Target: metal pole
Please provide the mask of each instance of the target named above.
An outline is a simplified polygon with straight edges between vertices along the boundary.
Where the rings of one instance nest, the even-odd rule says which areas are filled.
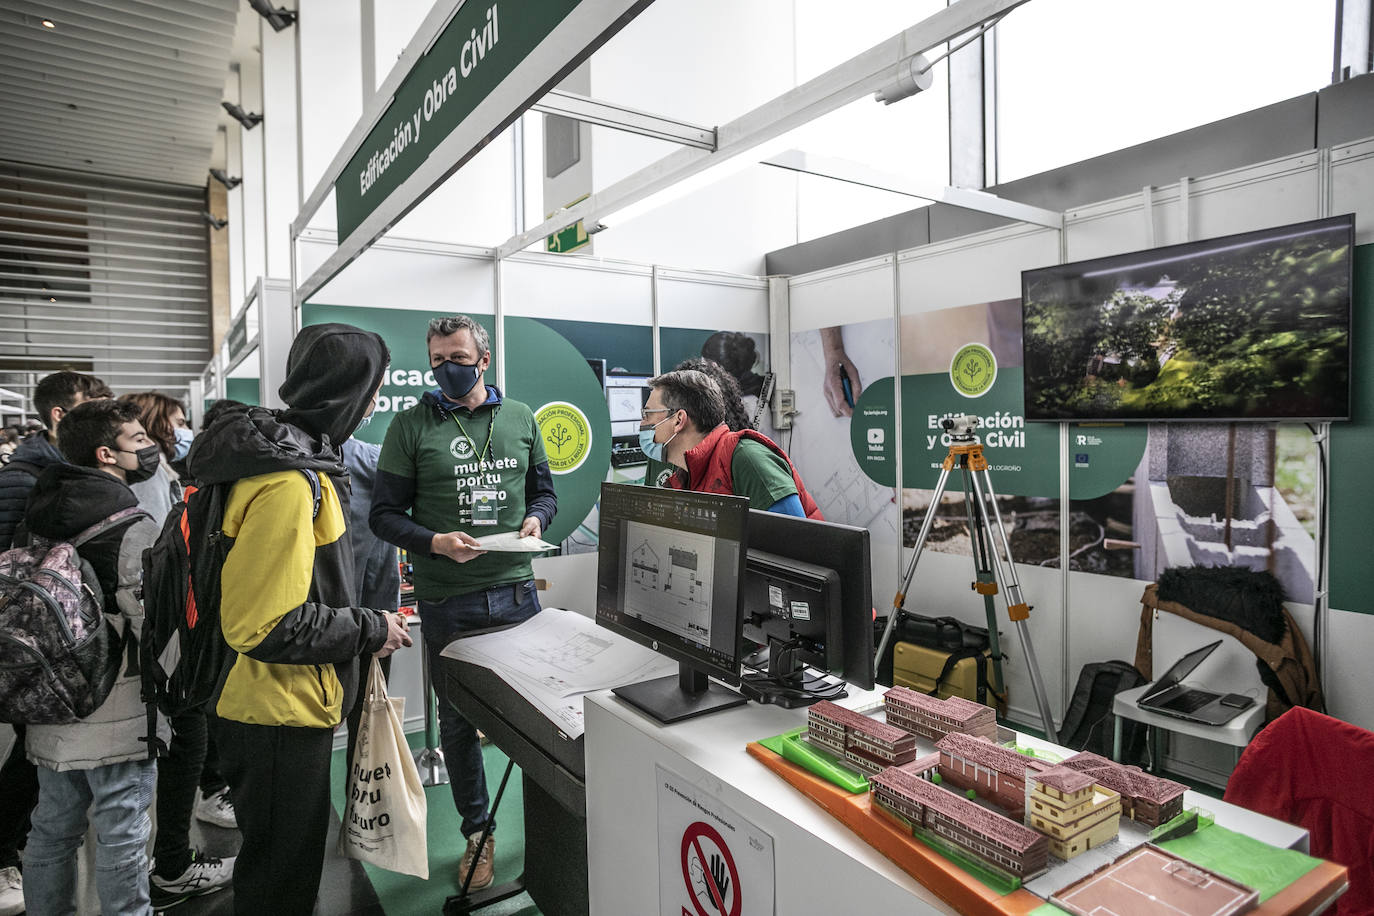
[[[974,493],[970,487],[971,472],[965,460],[960,463],[963,470],[963,488],[975,569],[974,590],[983,596],[993,671],[993,690],[1000,713],[1006,714],[1004,678],[1001,660],[1000,639],[993,595],[998,592],[998,585],[988,555],[993,549],[989,541],[989,534],[985,521],[986,517],[982,507],[975,499]]]
[[[1024,600],[1014,568],[1014,563],[988,470],[973,473],[973,484],[980,503],[985,506],[991,502],[991,519],[985,511],[984,517],[986,522],[996,522],[992,526],[993,535],[1000,541],[1007,560],[1005,572],[996,548],[991,551],[997,579],[1005,584],[1004,594],[1009,616],[1016,624],[1026,657],[1029,674],[1047,739],[1054,744],[1058,741],[1055,725],[1027,623],[1029,607]]]
[[[934,518],[949,476],[949,467],[942,467],[931,502],[914,546],[913,553],[903,579],[902,589],[895,596],[892,610],[876,650],[874,664],[875,670],[879,667],[894,628],[897,618],[903,610],[906,593],[910,586],[925,543],[933,524]]]
[[[413,756],[421,776],[421,784],[426,787],[444,785],[450,782],[440,744],[437,721],[437,699],[432,687],[431,670],[428,651],[422,651],[422,685],[425,701],[425,747],[414,751]]]

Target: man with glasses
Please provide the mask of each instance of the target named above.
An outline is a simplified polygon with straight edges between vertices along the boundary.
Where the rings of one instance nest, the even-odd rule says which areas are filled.
[[[717,383],[703,372],[678,369],[650,380],[651,391],[641,415],[640,445],[647,458],[673,466],[677,470],[662,483],[675,489],[748,496],[751,508],[815,519],[824,518],[785,452],[769,438],[751,428],[731,432],[726,423],[723,396]]]
[[[433,671],[439,669],[439,654],[453,639],[473,630],[522,622],[540,611],[528,552],[482,552],[475,536],[512,531],[539,537],[556,512],[556,497],[541,434],[531,409],[484,382],[491,360],[487,330],[464,315],[432,320],[426,333],[430,364],[439,387],[423,395],[420,403],[396,416],[388,428],[378,462],[369,525],[379,538],[408,550],[413,563],[415,590],[425,647]],[[479,841],[491,817],[478,732],[450,703],[442,678],[437,683],[441,743],[468,846],[460,867],[459,881],[476,860],[470,891],[492,884],[493,837]]]

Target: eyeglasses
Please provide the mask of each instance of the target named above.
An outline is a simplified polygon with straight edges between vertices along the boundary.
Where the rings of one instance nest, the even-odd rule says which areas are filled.
[[[656,408],[652,409],[648,408],[643,408],[641,411],[641,418],[647,420],[650,414],[664,412],[674,412],[675,409],[669,408]]]

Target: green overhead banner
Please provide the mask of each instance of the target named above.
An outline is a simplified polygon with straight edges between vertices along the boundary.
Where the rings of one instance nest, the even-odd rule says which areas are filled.
[[[561,40],[560,25],[569,19],[567,42],[544,57],[538,67],[515,77],[529,82],[529,91],[493,119],[482,118],[491,129],[445,166],[457,168],[531,104],[553,81],[590,55],[595,48],[648,3],[619,0],[520,0],[516,2],[465,2],[396,89],[392,101],[334,183],[339,241],[343,241],[426,161],[430,154],[474,112],[546,39]],[[574,11],[585,12],[580,27],[569,20]]]

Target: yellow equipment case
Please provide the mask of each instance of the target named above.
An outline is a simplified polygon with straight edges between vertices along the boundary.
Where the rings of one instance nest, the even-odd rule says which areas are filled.
[[[939,680],[939,698],[958,696],[996,708],[997,701],[991,690],[987,689],[991,656],[990,650],[982,650],[981,657],[973,656],[960,658],[949,665],[951,655],[956,654],[947,650],[923,646],[908,642],[895,642],[893,653],[893,686],[903,686],[925,693],[931,693]],[[949,669],[941,681],[941,675],[948,665]],[[983,687],[980,697],[980,680]]]

